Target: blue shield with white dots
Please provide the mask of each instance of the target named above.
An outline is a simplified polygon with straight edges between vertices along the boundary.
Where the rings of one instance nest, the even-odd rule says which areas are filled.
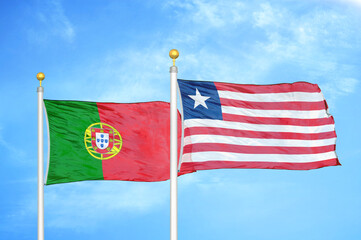
[[[106,149],[108,147],[109,143],[109,134],[107,133],[96,133],[96,144],[99,149]]]

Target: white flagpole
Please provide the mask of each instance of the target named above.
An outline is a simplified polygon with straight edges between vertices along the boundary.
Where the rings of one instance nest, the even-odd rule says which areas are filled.
[[[38,240],[44,240],[44,185],[43,166],[44,160],[43,147],[43,94],[44,90],[42,86],[41,85],[43,79],[44,81],[45,76],[43,73],[39,72],[36,77],[40,81],[40,85],[37,89],[38,97]]]
[[[170,101],[170,240],[177,240],[178,235],[177,232],[177,179],[178,172],[177,149],[177,87],[177,75],[178,69],[175,65],[175,59],[179,56],[179,52],[175,49],[173,49],[169,52],[169,56],[173,59],[173,66],[170,67],[171,94]]]

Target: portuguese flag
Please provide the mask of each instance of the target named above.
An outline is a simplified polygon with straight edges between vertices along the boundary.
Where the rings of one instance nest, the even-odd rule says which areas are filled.
[[[87,180],[110,180],[143,181],[147,182],[168,180],[170,175],[170,104],[165,102],[151,102],[126,104],[122,103],[103,103],[75,101],[44,100],[48,122],[50,145],[46,185]],[[181,139],[181,128],[178,127],[178,143]],[[180,116],[177,125],[181,126]]]

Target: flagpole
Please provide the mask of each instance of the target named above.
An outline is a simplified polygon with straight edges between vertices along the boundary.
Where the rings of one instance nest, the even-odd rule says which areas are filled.
[[[44,240],[44,184],[43,168],[44,162],[43,147],[43,96],[44,90],[42,86],[41,85],[43,79],[44,81],[45,75],[41,72],[39,72],[36,77],[40,81],[40,85],[37,89],[38,97],[38,240]]]
[[[170,240],[177,240],[178,235],[177,232],[177,219],[178,221],[177,212],[177,180],[178,172],[177,149],[177,88],[177,75],[178,69],[175,65],[175,59],[179,56],[179,52],[175,49],[169,51],[169,55],[173,60],[173,66],[170,67],[171,94],[170,101]]]

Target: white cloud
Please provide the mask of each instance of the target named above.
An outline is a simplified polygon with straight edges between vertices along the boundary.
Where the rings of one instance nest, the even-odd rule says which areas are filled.
[[[344,93],[346,94],[355,92],[355,89],[359,81],[353,78],[342,78],[344,79],[340,79],[339,85],[339,89]]]
[[[342,9],[313,7],[306,12],[299,13],[294,9],[268,2],[258,4],[228,1],[186,0],[188,1],[172,1],[164,3],[163,10],[173,17],[173,27],[154,41],[150,40],[142,49],[133,48],[115,50],[86,65],[81,76],[73,76],[80,81],[64,82],[63,86],[79,98],[79,93],[76,89],[82,89],[86,100],[121,102],[134,102],[160,100],[169,101],[169,79],[168,66],[172,65],[167,52],[174,47],[180,49],[180,56],[177,62],[179,69],[178,77],[188,79],[198,79],[242,83],[273,83],[289,81],[308,81],[321,84],[331,81],[342,81],[346,76],[357,83],[357,66],[343,62],[342,56],[347,55],[346,51],[361,51],[361,36],[357,29],[357,17],[345,15]],[[342,89],[341,85],[335,84],[336,89],[344,93],[335,97],[353,93]],[[289,71],[287,78],[283,79],[276,76]],[[94,95],[92,89],[103,89],[102,93]],[[358,85],[348,81],[351,88]],[[287,69],[289,65],[293,67],[293,71]]]
[[[178,23],[173,29],[182,28],[182,31],[175,31],[174,37],[170,37],[171,42],[175,42],[185,46],[187,52],[185,57],[181,59],[183,63],[180,75],[189,75],[191,79],[200,79],[221,81],[259,83],[268,82],[272,79],[267,79],[269,73],[282,64],[292,64],[297,65],[299,71],[308,78],[302,81],[315,81],[319,77],[326,79],[331,77],[328,68],[339,69],[338,53],[331,49],[337,47],[340,52],[340,48],[355,49],[358,43],[351,40],[359,35],[353,26],[357,25],[354,16],[346,16],[341,10],[312,8],[307,12],[300,14],[288,8],[268,2],[264,2],[260,4],[244,3],[237,5],[237,3],[206,1],[195,0],[193,1],[177,2],[173,1],[165,6],[179,11],[177,19]],[[241,31],[248,26],[253,26],[252,32]],[[254,42],[247,42],[249,34],[256,34],[250,39]],[[228,48],[230,39],[235,41],[231,42],[232,49]],[[205,43],[212,40],[211,45]],[[186,29],[181,27],[187,25]],[[232,14],[233,10],[237,14]],[[238,13],[241,17],[236,17]],[[193,24],[189,24],[190,19]]]
[[[169,181],[149,183],[118,181],[85,181],[72,183],[52,185],[44,187],[44,208],[45,228],[66,228],[81,232],[87,232],[98,229],[101,224],[110,220],[114,221],[126,221],[123,215],[137,217],[163,210],[164,208],[168,209],[169,199]],[[32,189],[30,194],[23,195],[12,203],[17,206],[13,211],[3,215],[3,220],[8,223],[6,231],[16,231],[25,225],[35,225],[34,220],[37,214],[37,200],[36,195],[33,194],[36,189]],[[10,183],[22,184],[26,184],[30,186],[36,186],[36,179],[24,179],[26,180],[14,181]]]
[[[105,181],[89,181],[83,182],[45,186],[45,223],[46,227],[63,228],[71,228],[78,231],[89,231],[89,229],[95,229],[104,221],[110,218],[122,219],[123,214],[130,213],[134,216],[143,215],[153,211],[157,211],[167,205],[169,198],[169,182],[145,183],[127,182]],[[33,197],[19,199],[17,211],[6,216],[7,221],[14,222],[22,222],[30,216],[36,215],[36,199]],[[115,211],[118,214],[114,215]]]
[[[183,2],[177,1],[168,1],[164,6],[167,8],[173,8],[173,7],[182,9],[182,11],[186,11],[188,16],[185,19],[187,22],[189,18],[194,23],[200,24],[206,28],[218,28],[226,26],[229,24],[238,24],[244,21],[244,5],[242,2],[232,1],[218,1],[196,0],[188,0]],[[183,13],[178,15],[181,16]]]
[[[267,37],[267,41],[261,41],[257,42],[257,49],[262,50],[252,54],[264,60],[269,65],[267,70],[271,71],[275,67],[281,65],[293,65],[296,71],[295,73],[304,77],[300,80],[319,83],[328,100],[329,105],[334,105],[337,98],[353,93],[358,83],[357,77],[358,75],[357,66],[344,61],[343,55],[352,48],[352,55],[357,51],[361,51],[360,45],[361,41],[361,34],[354,28],[357,24],[357,17],[345,15],[341,10],[329,9],[314,9],[300,16],[281,7],[272,6],[269,3],[260,5],[261,10],[257,10],[253,15],[255,19],[256,26],[262,29]],[[281,72],[287,69],[280,69]]]
[[[82,229],[86,230],[90,227],[96,227],[100,222],[105,220],[110,217],[114,219],[114,211],[120,216],[125,213],[130,212],[135,215],[141,215],[158,209],[167,203],[169,189],[167,183],[140,183],[105,181],[97,182],[91,181],[89,182],[75,183],[47,186],[45,190],[45,207],[47,218],[47,223],[50,227]]]
[[[333,1],[339,2],[341,3],[350,4],[357,7],[361,7],[361,0],[330,0]]]
[[[50,37],[55,36],[59,37],[68,42],[73,42],[76,34],[75,31],[74,26],[66,15],[60,0],[53,0],[42,3],[36,14],[37,19],[40,23],[36,29],[34,28],[29,29],[28,32],[30,39],[37,42],[46,42]]]
[[[150,42],[150,46],[144,48],[114,49],[114,51],[106,53],[102,56],[82,64],[82,66],[77,66],[72,73],[72,79],[77,79],[77,81],[69,80],[64,80],[61,75],[58,79],[53,80],[54,83],[58,81],[62,82],[61,86],[52,85],[55,95],[52,94],[53,98],[58,99],[66,98],[67,99],[75,99],[85,101],[118,102],[126,103],[131,102],[158,101],[169,101],[169,67],[173,64],[168,55],[170,49],[163,46],[164,41],[159,43]],[[101,89],[101,91],[95,91],[95,89]]]
[[[5,139],[4,138],[2,133],[3,131],[1,127],[0,128],[0,146],[1,146],[7,151],[8,155],[11,159],[16,159],[14,160],[20,161],[24,159],[26,155],[26,152],[19,147],[19,145],[15,144],[13,144]],[[3,153],[4,155],[4,152]]]
[[[95,86],[100,85],[104,92],[97,96],[97,100],[102,101],[129,102],[136,102],[161,100],[165,101],[169,98],[163,99],[158,96],[164,96],[164,87],[168,92],[169,77],[168,68],[163,66],[171,66],[171,60],[168,56],[168,49],[166,49],[157,45],[153,48],[138,50],[135,49],[116,51],[105,56],[105,60],[98,63],[99,64],[97,70],[92,77]],[[106,79],[106,82],[102,81],[95,82],[95,79]]]
[[[357,87],[360,81],[354,78],[344,77],[340,77],[342,78],[337,78],[329,79],[329,81],[326,81],[320,85],[322,91],[326,97],[328,104],[332,109],[336,109],[336,102],[337,98],[351,94],[355,92]]]
[[[270,4],[268,3],[262,3],[260,6],[261,9],[257,11],[253,12],[254,24],[257,27],[263,27],[272,25],[273,27],[277,26],[282,23],[283,19],[282,20],[283,16],[282,12],[277,9],[272,8]]]
[[[260,211],[260,206],[268,205],[265,200],[273,191],[281,192],[295,185],[292,181],[274,181],[266,183],[263,181],[257,181],[254,176],[250,179],[239,179],[239,170],[227,170],[217,170],[217,172],[210,170],[204,171],[200,171],[196,173],[183,176],[179,180],[179,195],[183,197],[183,201],[190,201],[187,207],[189,209],[198,209],[197,214],[205,214],[205,216],[214,215],[210,218],[217,218],[220,216],[228,216],[231,222],[237,220],[240,213],[247,218],[264,217],[264,215],[273,216],[283,205],[279,203],[274,204],[271,210],[266,207]],[[210,206],[215,206],[211,213],[206,209],[198,208],[206,202]],[[220,201],[227,204],[221,207],[216,204]],[[197,195],[197,201],[193,201],[193,196],[195,192]],[[222,222],[227,221],[223,219]]]

